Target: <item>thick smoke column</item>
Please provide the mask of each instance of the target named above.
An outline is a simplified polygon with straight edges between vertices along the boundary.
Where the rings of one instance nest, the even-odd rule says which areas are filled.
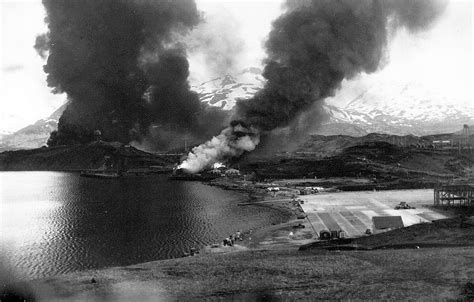
[[[204,15],[205,19],[199,25],[194,28],[190,34],[186,36],[183,42],[185,45],[193,64],[200,65],[197,76],[201,75],[203,80],[207,80],[227,74],[232,74],[239,70],[238,64],[245,41],[239,36],[239,23],[232,15],[224,11],[219,11],[219,13],[212,13]]]
[[[187,160],[178,167],[190,173],[195,173],[200,171],[209,166],[209,164],[218,161],[222,161],[234,157],[240,156],[246,151],[248,152],[253,151],[259,142],[259,136],[255,131],[255,129],[249,128],[241,121],[233,121],[229,127],[224,129],[220,134],[203,144],[194,148],[191,153],[189,153]]]
[[[370,73],[376,71],[385,54],[388,38],[396,29],[405,28],[411,32],[417,32],[426,28],[441,14],[445,7],[445,1],[413,0],[330,0],[298,1],[287,1],[286,12],[275,21],[266,44],[267,59],[263,75],[267,80],[266,85],[252,99],[239,101],[236,108],[235,118],[254,128],[259,132],[287,126],[303,112],[311,107],[313,103],[321,101],[335,93],[343,79],[349,79],[362,72]],[[201,152],[189,155],[183,166],[197,166],[189,161],[203,162],[199,165],[205,167],[216,161],[212,158],[199,156],[206,144],[198,147]],[[224,129],[223,133],[233,133]]]
[[[200,16],[193,0],[83,0],[79,1],[57,0],[43,0],[47,15],[48,33],[38,38],[35,46],[39,54],[48,58],[44,69],[47,74],[48,86],[52,87],[54,92],[66,92],[70,103],[59,121],[58,132],[53,133],[49,141],[49,145],[88,142],[96,129],[100,130],[104,139],[126,142],[148,135],[151,128],[161,130],[155,131],[156,141],[160,139],[159,131],[178,132],[187,129],[193,134],[208,134],[208,114],[221,122],[224,116],[200,103],[198,95],[191,91],[188,83],[189,65],[182,44],[177,42],[176,36],[182,36],[200,22]]]

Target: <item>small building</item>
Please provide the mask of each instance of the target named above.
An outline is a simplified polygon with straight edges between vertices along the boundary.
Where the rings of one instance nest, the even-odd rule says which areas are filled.
[[[403,221],[401,216],[374,216],[372,219],[374,232],[381,231],[386,231],[399,228],[403,228],[404,226]]]
[[[213,169],[208,171],[210,174],[221,175],[222,173],[221,169],[215,168]]]
[[[299,192],[300,195],[308,195],[312,193],[308,190],[304,189],[300,189]]]
[[[432,143],[433,148],[436,149],[447,149],[453,146],[453,140],[433,140]]]
[[[228,176],[240,176],[240,171],[236,169],[230,168],[231,169],[227,169],[225,172],[225,175]]]

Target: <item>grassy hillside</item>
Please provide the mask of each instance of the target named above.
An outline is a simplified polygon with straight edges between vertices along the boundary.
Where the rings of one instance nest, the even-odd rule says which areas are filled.
[[[400,147],[428,147],[432,146],[433,141],[440,140],[452,140],[455,147],[460,141],[463,145],[468,142],[474,146],[474,134],[467,138],[458,133],[456,134],[440,134],[420,137],[412,135],[399,136],[397,135],[371,133],[364,136],[355,137],[346,135],[332,135],[328,136],[320,135],[311,135],[304,143],[300,145],[296,152],[314,152],[326,156],[331,156],[339,154],[346,148],[368,143],[371,142],[385,142]]]
[[[336,155],[323,158],[305,155],[300,155],[296,153],[278,157],[271,157],[255,159],[250,159],[240,164],[242,168],[249,171],[254,171],[262,178],[302,178],[357,177],[364,177],[375,178],[380,182],[397,181],[412,182],[412,180],[426,182],[431,185],[439,180],[447,180],[462,177],[472,177],[474,165],[474,160],[468,156],[454,152],[423,149],[412,147],[402,147],[383,142],[372,141],[344,148]]]
[[[119,143],[94,142],[94,143],[80,145],[68,146],[47,147],[29,150],[9,151],[0,153],[0,170],[4,171],[25,170],[75,170],[92,169],[97,168],[103,165],[106,156],[112,158],[116,161],[121,160],[125,160],[133,167],[137,167],[154,165],[159,166],[168,166],[173,164],[177,159],[170,157],[156,156],[152,154],[142,151],[130,146],[124,146]]]
[[[29,289],[37,298],[47,300],[75,301],[79,300],[100,301],[105,298],[115,301],[200,300],[274,301],[287,300],[356,300],[360,301],[401,300],[421,300],[428,301],[454,299],[474,299],[473,283],[474,269],[472,226],[461,230],[456,219],[436,224],[427,224],[364,238],[365,244],[385,242],[393,243],[396,237],[408,242],[420,244],[419,248],[390,249],[380,249],[368,251],[347,251],[310,248],[300,251],[293,249],[246,250],[221,254],[205,254],[192,257],[159,261],[124,267],[79,272],[32,282]],[[423,243],[442,241],[446,238],[451,238],[449,243],[458,247],[424,247]],[[419,234],[420,238],[413,238],[414,234]]]
[[[407,136],[402,138],[383,134],[370,134],[363,137],[335,136],[313,136],[295,152],[277,154],[273,153],[262,156],[249,155],[235,161],[244,172],[255,172],[260,178],[276,178],[367,177],[385,181],[416,179],[433,183],[439,180],[445,180],[462,177],[472,177],[474,173],[474,153],[468,151],[460,154],[454,150],[437,150],[419,147],[428,144],[429,139]],[[71,146],[61,146],[29,150],[9,151],[0,153],[0,170],[76,170],[98,168],[103,164],[105,155],[116,159],[125,159],[139,167],[152,165],[167,166],[179,161],[178,157],[158,156],[116,143],[101,142]],[[403,146],[396,142],[403,141]]]

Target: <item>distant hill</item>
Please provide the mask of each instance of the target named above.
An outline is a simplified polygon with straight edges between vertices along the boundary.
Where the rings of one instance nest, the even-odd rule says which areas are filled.
[[[139,150],[131,146],[122,144],[117,142],[113,143],[103,142],[91,142],[93,143],[79,145],[48,147],[27,150],[7,151],[0,154],[0,171],[13,171],[17,170],[26,171],[41,171],[45,170],[52,171],[74,171],[99,168],[104,164],[106,157],[110,157],[115,158],[115,161],[124,160],[128,163],[128,168],[138,168],[152,166],[157,166],[165,168],[171,167],[178,159],[172,156],[164,156],[156,155]]]
[[[330,156],[335,155],[341,152],[346,148],[352,147],[370,142],[383,142],[398,146],[411,146],[424,145],[429,146],[432,141],[428,138],[415,136],[411,135],[401,136],[385,134],[372,133],[367,135],[357,137],[345,135],[333,135],[329,136],[319,135],[311,135],[304,143],[300,145],[296,152],[319,152],[323,156]]]
[[[348,137],[340,136],[334,136],[322,141],[320,137],[313,137],[312,147],[306,146],[307,153],[299,152],[261,157],[248,157],[240,162],[241,170],[254,171],[259,178],[268,179],[304,178],[308,179],[338,177],[359,177],[377,180],[368,186],[360,186],[356,189],[368,190],[374,188],[380,189],[387,188],[416,188],[431,187],[439,181],[447,181],[456,178],[462,178],[473,179],[474,158],[470,153],[463,154],[448,151],[399,146],[383,141],[367,141],[361,140],[357,144]],[[309,150],[319,150],[323,152],[327,152],[326,156],[310,153]],[[383,139],[383,137],[372,137],[376,139]],[[348,187],[347,190],[356,190]],[[321,142],[317,145],[315,141]]]
[[[434,139],[443,139],[447,138],[466,139],[462,136],[442,134],[437,136],[416,137],[411,135],[399,136],[372,133],[362,137],[354,137],[342,135],[329,136],[313,135],[294,152],[267,153],[259,157],[252,153],[245,157],[238,159],[239,166],[243,171],[256,172],[260,178],[273,178],[356,177],[383,178],[386,182],[396,178],[401,187],[410,187],[413,179],[418,181],[412,185],[423,186],[426,179],[431,185],[439,179],[446,180],[456,177],[472,177],[474,169],[474,153],[470,152],[458,153],[456,147],[452,150],[434,149],[430,147]],[[142,151],[130,146],[115,142],[92,142],[87,144],[68,146],[45,147],[29,150],[8,151],[0,153],[0,171],[74,171],[100,168],[109,157],[114,162],[126,162],[128,169],[156,166],[169,171],[179,159],[179,155],[158,155]],[[474,147],[474,134],[469,140]]]
[[[303,152],[319,154],[321,156],[332,156],[340,153],[347,148],[374,142],[381,142],[388,143],[395,146],[402,147],[429,148],[433,145],[433,141],[440,140],[450,140],[455,147],[460,141],[462,145],[469,142],[471,146],[474,146],[474,134],[467,137],[461,135],[461,132],[456,132],[460,134],[440,134],[424,136],[404,135],[405,136],[375,133],[371,133],[367,135],[357,137],[345,135],[332,135],[328,136],[320,135],[312,135],[303,143],[299,145],[295,152],[305,153]]]
[[[45,145],[52,131],[57,130],[59,118],[67,106],[67,102],[51,114],[48,118],[39,120],[33,124],[25,127],[11,134],[5,135],[1,138],[0,145],[0,152],[9,150],[30,149],[38,148]]]

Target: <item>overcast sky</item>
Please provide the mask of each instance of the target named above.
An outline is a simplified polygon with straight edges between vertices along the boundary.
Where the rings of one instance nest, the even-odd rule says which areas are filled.
[[[343,104],[352,96],[369,87],[380,87],[382,93],[389,95],[391,86],[397,87],[408,83],[420,91],[426,91],[440,100],[463,106],[473,106],[473,62],[472,58],[473,44],[473,3],[469,0],[463,1],[451,1],[445,13],[431,29],[413,36],[401,31],[389,45],[389,59],[382,70],[370,75],[361,75],[355,79],[343,83],[342,91],[331,101]],[[1,18],[1,42],[0,53],[1,61],[0,98],[1,102],[0,133],[14,131],[47,116],[64,103],[66,96],[52,94],[46,84],[42,66],[44,62],[36,53],[33,47],[36,36],[46,31],[46,26],[43,21],[45,14],[40,1],[30,0],[0,0]],[[197,0],[198,6],[215,29],[225,28],[226,36],[233,35],[239,47],[235,51],[235,65],[230,69],[221,72],[234,72],[252,66],[259,66],[264,54],[262,44],[271,27],[271,21],[277,17],[281,11],[281,1]],[[199,52],[195,52],[190,56],[191,80],[193,85],[215,75],[216,71],[207,70],[205,62]]]

